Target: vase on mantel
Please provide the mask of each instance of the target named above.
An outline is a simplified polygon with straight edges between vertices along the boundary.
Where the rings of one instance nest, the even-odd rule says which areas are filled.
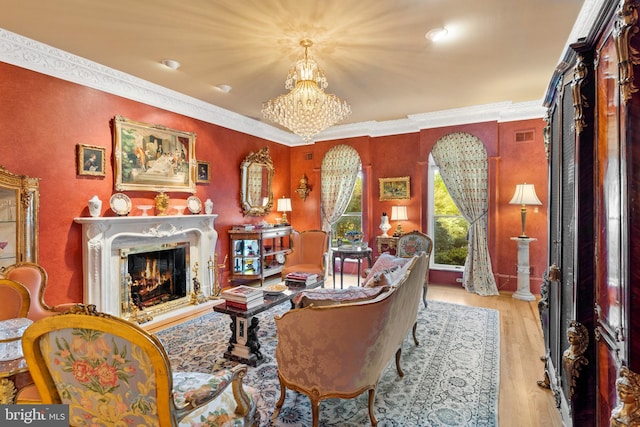
[[[102,203],[102,201],[97,197],[99,196],[95,195],[88,201],[89,214],[90,212],[91,217],[99,217],[101,213]]]
[[[389,222],[389,218],[386,213],[387,212],[383,212],[382,215],[381,219],[381,223],[379,226],[380,229],[383,233],[381,237],[389,237],[388,232],[391,228],[391,226]]]
[[[213,202],[208,198],[205,202],[205,213],[207,214],[211,214],[213,210]]]

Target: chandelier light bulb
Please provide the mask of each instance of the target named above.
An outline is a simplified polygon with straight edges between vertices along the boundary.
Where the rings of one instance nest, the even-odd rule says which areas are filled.
[[[291,92],[279,96],[263,103],[262,112],[264,117],[285,127],[303,138],[305,142],[311,142],[314,136],[322,131],[347,117],[351,112],[349,104],[332,94],[324,93],[328,83],[323,71],[318,68],[317,64],[308,54],[308,50],[313,44],[311,40],[305,39],[299,43],[304,49],[304,57],[297,61],[295,67],[290,70],[285,82],[285,88]]]

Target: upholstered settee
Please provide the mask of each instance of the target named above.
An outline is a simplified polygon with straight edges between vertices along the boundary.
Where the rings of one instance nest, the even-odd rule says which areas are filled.
[[[376,387],[383,370],[391,358],[395,355],[397,370],[400,376],[404,375],[400,367],[401,344],[412,328],[414,341],[418,345],[415,333],[417,315],[427,267],[426,255],[421,254],[410,259],[408,263],[394,271],[390,283],[379,288],[359,288],[354,300],[344,300],[329,302],[330,298],[323,298],[322,294],[333,295],[334,290],[314,290],[305,297],[307,306],[291,310],[275,319],[277,334],[276,358],[281,389],[281,396],[275,407],[280,408],[284,405],[287,388],[306,394],[311,401],[313,427],[318,425],[320,400],[330,398],[354,398],[365,391],[369,391],[369,415],[372,425],[378,424],[374,412],[374,403]]]

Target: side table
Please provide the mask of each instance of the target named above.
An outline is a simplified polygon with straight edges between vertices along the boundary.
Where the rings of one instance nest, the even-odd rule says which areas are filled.
[[[538,239],[535,238],[513,237],[510,239],[518,243],[518,249],[517,280],[517,291],[511,296],[514,298],[527,301],[533,301],[537,298],[530,292],[530,276],[529,253],[529,243]]]
[[[340,278],[341,290],[343,287],[343,274],[344,260],[347,258],[357,260],[358,266],[357,284],[360,286],[360,280],[361,260],[366,257],[369,267],[373,265],[372,258],[372,249],[368,247],[364,248],[348,246],[340,246],[340,247],[332,249],[332,265],[334,268],[333,281],[333,285],[335,289],[335,261],[337,257],[340,258],[341,267],[340,270]]]
[[[378,253],[382,253],[384,247],[388,251],[392,250],[397,251],[397,245],[399,238],[392,236],[376,236],[376,242]]]

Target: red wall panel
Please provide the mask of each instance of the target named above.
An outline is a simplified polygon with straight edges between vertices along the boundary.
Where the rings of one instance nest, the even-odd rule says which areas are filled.
[[[364,234],[370,245],[374,248],[382,211],[389,212],[395,203],[408,206],[409,220],[402,225],[405,230],[426,229],[427,209],[425,192],[428,187],[427,164],[429,152],[438,139],[451,132],[469,132],[484,141],[490,160],[490,230],[489,245],[495,274],[501,290],[515,291],[516,245],[508,238],[519,234],[519,207],[508,204],[516,184],[523,181],[534,183],[539,197],[543,203],[537,214],[530,210],[527,222],[527,233],[539,239],[531,245],[532,290],[537,293],[546,257],[546,161],[542,139],[543,120],[501,123],[492,122],[427,129],[415,133],[376,137],[360,137],[289,147],[120,97],[6,64],[0,63],[0,163],[11,172],[40,178],[40,263],[49,271],[50,281],[46,298],[51,304],[82,300],[82,270],[81,229],[72,218],[88,215],[87,200],[95,194],[103,200],[103,215],[113,215],[107,204],[113,192],[112,135],[111,120],[119,114],[130,119],[197,133],[196,158],[210,162],[211,183],[197,185],[197,196],[203,200],[210,198],[219,217],[215,224],[219,235],[217,250],[221,261],[228,252],[228,230],[234,224],[263,221],[274,222],[281,214],[275,211],[264,218],[244,217],[240,205],[240,164],[249,153],[269,145],[275,168],[273,192],[276,199],[283,196],[291,197],[293,210],[288,215],[293,226],[299,230],[320,229],[320,169],[323,155],[336,144],[352,145],[360,153],[364,174]],[[76,146],[80,143],[106,147],[107,159],[106,177],[89,177],[76,175]],[[405,201],[379,201],[379,178],[410,176],[412,199]],[[155,192],[127,192],[135,205],[152,204]],[[311,193],[305,202],[294,192],[303,173],[308,177]],[[535,129],[535,142],[515,144],[514,132],[521,129]],[[189,193],[169,193],[174,203],[187,198]],[[438,275],[450,278],[453,285],[455,275]]]

